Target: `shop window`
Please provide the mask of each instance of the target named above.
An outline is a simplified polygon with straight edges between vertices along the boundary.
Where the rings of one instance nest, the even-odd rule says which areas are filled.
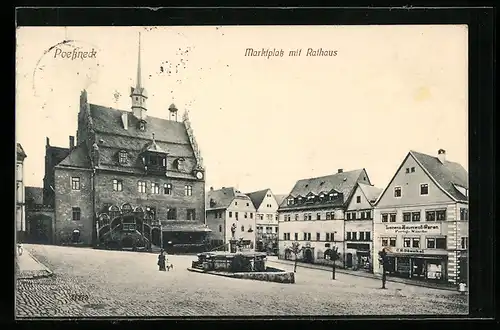
[[[419,212],[412,212],[412,221],[415,222],[419,222],[420,220],[421,213]]]
[[[407,212],[403,213],[403,221],[406,222],[410,222],[411,220],[411,214],[410,212]]]

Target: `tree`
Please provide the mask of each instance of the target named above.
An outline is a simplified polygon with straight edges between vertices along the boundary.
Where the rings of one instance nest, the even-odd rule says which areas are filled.
[[[298,254],[301,253],[303,249],[298,242],[293,242],[291,247],[290,250],[294,255],[295,259],[294,264],[294,274],[296,271],[298,259]]]
[[[327,256],[330,260],[334,261],[332,263],[332,280],[335,280],[336,268],[336,261],[340,259],[340,254],[338,251],[338,247],[335,246],[331,249],[327,249],[325,252],[325,259]]]

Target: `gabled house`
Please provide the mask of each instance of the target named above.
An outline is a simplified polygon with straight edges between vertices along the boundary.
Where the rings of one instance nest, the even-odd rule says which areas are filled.
[[[372,260],[373,210],[376,200],[383,190],[372,185],[361,182],[358,183],[347,207],[345,215],[345,238],[346,268],[362,269],[371,271]]]
[[[270,254],[277,254],[278,248],[278,214],[277,212],[279,205],[277,200],[270,188],[246,194],[250,197],[256,210],[256,251],[268,252]]]
[[[299,242],[304,248],[303,252],[299,257],[305,261],[319,263],[324,262],[325,251],[336,246],[341,256],[339,263],[344,265],[345,252],[344,245],[345,234],[344,229],[345,211],[359,182],[372,185],[365,169],[346,171],[339,169],[336,174],[320,177],[304,179],[297,181],[291,192],[287,196],[278,209],[279,219],[279,257],[288,259],[293,256],[288,252],[292,242]]]
[[[390,261],[390,272],[395,276],[400,276],[428,281],[438,281],[454,283],[466,282],[468,241],[468,173],[461,164],[447,160],[445,150],[440,149],[436,156],[429,155],[414,151],[408,153],[393,177],[376,202],[374,213],[374,247],[373,252],[374,272],[379,274],[382,270],[378,259],[378,252],[385,247]]]
[[[242,241],[244,249],[255,250],[255,230],[256,226],[255,217],[256,210],[250,197],[233,187],[223,187],[215,191],[212,186],[206,194],[206,224],[211,231],[209,236],[212,249],[224,250],[229,250],[229,243],[232,238]]]

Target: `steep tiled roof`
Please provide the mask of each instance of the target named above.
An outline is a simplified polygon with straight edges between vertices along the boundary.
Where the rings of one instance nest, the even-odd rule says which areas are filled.
[[[27,157],[26,153],[25,152],[20,143],[17,143],[16,149],[17,155],[18,158],[22,158],[23,159]]]
[[[445,161],[444,164],[436,157],[414,151],[410,151],[410,153],[416,160],[428,173],[435,182],[447,193],[457,200],[466,201],[469,199],[465,196],[454,187],[454,184],[468,189],[468,174],[461,164],[455,162]]]
[[[282,205],[281,204],[285,199],[288,196],[283,194],[277,194],[279,195],[274,195],[278,205]]]
[[[146,117],[146,130],[142,131],[138,128],[139,120],[130,111],[126,111],[90,104],[90,110],[92,118],[94,131],[96,132],[96,140],[98,141],[100,158],[99,167],[123,172],[136,173],[142,173],[140,155],[145,150],[157,152],[165,152],[171,158],[183,157],[189,165],[191,163],[196,163],[195,155],[184,123],[153,117]],[[129,159],[133,161],[125,166],[118,164],[118,157],[117,155],[120,150],[124,150],[128,152]],[[122,115],[126,114],[128,125],[127,130],[123,126]],[[175,172],[185,178],[193,178],[192,174]]]
[[[295,197],[300,196],[304,197],[310,193],[317,195],[322,192],[328,192],[334,189],[339,192],[343,193],[344,198],[344,202],[348,199],[351,193],[362,173],[366,173],[364,169],[360,169],[356,170],[348,171],[326,176],[306,179],[298,180],[289,195],[290,196]],[[281,205],[286,206],[286,201],[283,201]]]
[[[25,197],[26,203],[37,204],[43,204],[43,188],[39,187],[35,187],[27,186],[25,188]]]
[[[255,208],[257,209],[259,208],[269,189],[264,189],[266,190],[262,190],[246,194],[251,200]]]
[[[138,129],[138,120],[131,112],[92,104],[89,104],[93,122],[93,127],[96,132],[103,132],[105,133],[144,139],[149,140],[152,138],[152,133],[155,133],[155,140],[158,142],[164,142],[184,144],[190,144],[189,138],[183,123],[154,117],[146,117],[146,130],[142,131]],[[128,129],[124,130],[121,117],[123,113],[128,115]]]
[[[85,143],[82,143],[69,152],[70,153],[56,166],[61,167],[70,167],[87,168],[91,167],[89,156],[88,149]]]
[[[376,201],[380,195],[382,193],[383,189],[370,185],[359,182],[358,184],[360,188],[363,192],[366,198],[367,198],[370,203],[372,203],[376,202]]]
[[[225,209],[229,207],[231,203],[235,198],[242,199],[246,200],[250,202],[251,200],[249,196],[238,191],[233,187],[226,187],[216,190],[209,190],[206,195],[206,210],[215,209]],[[212,200],[215,204],[211,205]]]

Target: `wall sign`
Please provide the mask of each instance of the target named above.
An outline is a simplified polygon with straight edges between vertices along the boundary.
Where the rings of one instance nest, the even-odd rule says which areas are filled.
[[[417,253],[422,254],[424,253],[424,251],[423,249],[415,248],[394,248],[391,250],[395,253],[402,253],[402,254],[406,253],[413,254]]]
[[[406,234],[410,233],[421,234],[441,234],[441,225],[437,223],[435,224],[389,224],[385,225],[386,229],[386,233],[402,233]]]

